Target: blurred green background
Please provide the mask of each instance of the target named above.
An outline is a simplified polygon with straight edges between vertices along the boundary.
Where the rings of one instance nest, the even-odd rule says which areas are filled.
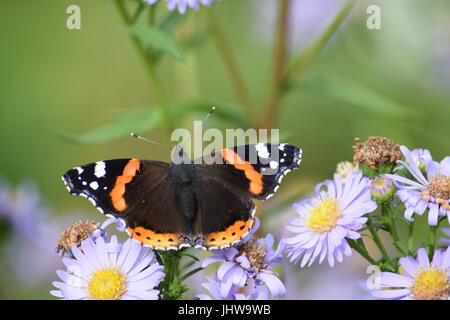
[[[58,215],[75,210],[86,212],[89,217],[101,219],[89,202],[69,196],[59,176],[71,167],[103,159],[134,157],[168,161],[170,156],[167,150],[126,137],[106,143],[85,146],[70,143],[61,138],[64,133],[80,134],[90,131],[129,109],[152,104],[146,72],[138,54],[134,49],[116,8],[111,0],[45,0],[33,1],[16,0],[0,2],[0,150],[0,175],[14,186],[27,179],[35,181],[42,196],[42,201]],[[298,198],[312,189],[313,185],[331,176],[338,161],[351,160],[353,138],[380,134],[411,148],[428,148],[437,161],[450,153],[450,3],[445,0],[426,1],[418,0],[363,0],[357,2],[349,18],[297,79],[283,99],[276,126],[288,142],[302,147],[304,160],[300,171],[290,175],[280,193],[298,193]],[[215,14],[220,17],[256,106],[264,106],[270,79],[276,0],[222,0],[214,5]],[[165,57],[159,70],[167,96],[179,100],[201,97],[225,103],[237,103],[223,65],[212,40],[206,37],[192,49],[184,48],[185,61]],[[291,12],[290,55],[291,60],[316,39],[337,13],[342,1],[317,1],[318,9],[311,11],[311,1],[293,0],[299,3],[294,10],[302,10],[301,2],[308,3],[303,13]],[[30,289],[26,286],[4,294],[4,298],[49,298],[50,283],[45,281]],[[366,7],[371,4],[378,4],[382,11],[382,30],[368,30],[366,26]],[[66,25],[66,7],[75,3],[81,7],[82,30],[67,30]],[[205,29],[205,19],[201,12],[190,12],[178,33]],[[140,133],[162,143],[170,144],[170,138],[163,129]],[[195,113],[183,121],[189,129],[193,119],[200,119],[205,114]],[[213,118],[208,126],[231,127]],[[11,286],[15,283],[4,280],[1,285]],[[70,216],[67,221],[75,221],[79,216]],[[299,297],[309,298],[304,291]]]

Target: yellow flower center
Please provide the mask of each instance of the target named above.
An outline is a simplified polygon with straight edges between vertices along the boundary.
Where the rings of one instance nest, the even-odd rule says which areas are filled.
[[[306,221],[306,225],[310,230],[321,233],[330,231],[336,224],[338,219],[341,217],[342,213],[339,202],[335,199],[323,197],[325,198],[322,200],[315,200],[313,203],[314,207],[307,208],[311,215]]]
[[[88,290],[90,299],[95,300],[119,300],[125,292],[126,286],[126,275],[117,268],[106,268],[101,270],[95,271],[88,282]]]
[[[442,270],[433,267],[428,269],[421,271],[416,278],[411,289],[415,299],[418,300],[444,300],[449,297],[450,289],[450,284],[448,275]]]

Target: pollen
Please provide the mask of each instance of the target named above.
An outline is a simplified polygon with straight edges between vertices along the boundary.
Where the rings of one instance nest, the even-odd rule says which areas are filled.
[[[322,200],[315,200],[313,203],[313,207],[307,208],[311,215],[306,221],[306,225],[310,230],[321,233],[327,232],[334,228],[337,223],[338,219],[342,216],[342,211],[339,203],[336,199],[324,197]]]
[[[443,270],[432,267],[421,271],[416,278],[411,289],[415,299],[418,300],[447,300],[449,296],[450,290],[450,284],[448,275]]]
[[[89,298],[93,300],[119,300],[125,292],[126,286],[126,276],[120,269],[116,268],[106,268],[93,272],[88,282],[88,286]]]
[[[422,193],[422,196],[427,202],[430,196],[435,198],[437,203],[442,205],[446,210],[450,210],[450,177],[442,176],[436,176],[431,178],[425,189]]]

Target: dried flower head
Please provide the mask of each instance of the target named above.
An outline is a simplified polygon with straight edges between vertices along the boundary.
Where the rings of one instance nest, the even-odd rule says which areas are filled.
[[[57,243],[56,248],[57,253],[62,256],[66,255],[72,256],[72,251],[71,249],[73,246],[80,247],[82,241],[93,235],[96,230],[100,230],[100,224],[94,221],[88,221],[84,222],[80,220],[72,225],[63,232],[61,234],[60,238]]]
[[[394,166],[397,160],[401,158],[400,146],[398,144],[394,144],[392,141],[385,137],[377,136],[371,136],[364,142],[360,142],[360,138],[355,138],[356,145],[353,146],[354,154],[353,160],[355,164],[365,165],[375,171],[384,165]]]

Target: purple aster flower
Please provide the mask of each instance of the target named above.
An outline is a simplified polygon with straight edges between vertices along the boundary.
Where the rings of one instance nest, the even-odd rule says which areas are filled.
[[[41,197],[36,186],[33,182],[24,182],[14,191],[5,180],[0,179],[0,219],[5,220],[13,233],[27,238],[33,241],[39,239],[39,235],[46,233],[46,227],[48,218],[51,217],[50,211],[41,205]]]
[[[343,255],[350,256],[352,252],[350,247],[345,238],[357,239],[362,236],[354,230],[360,229],[368,219],[362,215],[375,211],[377,204],[371,200],[370,189],[371,181],[359,172],[347,175],[343,180],[335,174],[333,180],[328,180],[318,185],[314,196],[294,204],[293,208],[297,211],[298,217],[290,220],[287,229],[296,234],[285,240],[288,255],[291,262],[298,263],[302,257],[301,266],[310,265],[319,257],[319,264],[327,257],[330,266],[334,266],[335,259],[342,263]]]
[[[222,296],[223,288],[226,284],[218,279],[217,272],[214,277],[206,277],[208,282],[202,283],[202,287],[208,291],[208,294],[200,294],[195,297],[201,300],[268,300],[270,297],[270,292],[268,288],[257,285],[253,279],[249,279],[250,284],[248,284],[243,289],[235,285],[232,285],[228,292],[227,296]]]
[[[400,263],[402,271],[400,274],[389,272],[382,272],[379,281],[379,288],[371,292],[376,297],[386,299],[419,300],[448,300],[450,293],[450,247],[445,251],[439,250],[435,252],[431,264],[425,249],[422,248],[418,250],[417,260],[410,256],[401,258]]]
[[[4,225],[7,231],[2,235],[5,257],[4,267],[10,269],[17,278],[13,281],[20,281],[22,287],[28,289],[48,280],[52,275],[52,271],[57,267],[60,262],[57,256],[49,254],[54,247],[54,243],[58,233],[58,229],[54,222],[53,213],[42,204],[42,198],[35,183],[28,181],[21,184],[16,188],[12,188],[7,181],[0,178],[0,223]],[[30,273],[29,265],[33,265],[33,273]]]
[[[421,215],[429,208],[428,219],[429,225],[437,225],[439,216],[447,216],[450,222],[450,157],[446,157],[439,163],[433,160],[429,152],[424,151],[423,156],[426,171],[425,176],[421,171],[411,152],[405,146],[401,146],[401,150],[406,160],[407,161],[397,161],[401,166],[397,168],[397,173],[399,168],[406,168],[412,176],[414,180],[395,174],[389,174],[388,177],[391,178],[399,189],[396,194],[405,206],[405,218],[411,221],[413,220],[412,216],[414,213]]]
[[[173,11],[177,7],[180,14],[184,14],[186,12],[187,8],[190,8],[195,10],[199,10],[200,4],[207,6],[211,6],[214,1],[219,1],[217,0],[165,0],[167,3],[168,10]],[[144,1],[151,5],[155,4],[158,0],[146,0]]]
[[[305,47],[317,39],[325,31],[327,27],[333,20],[341,8],[343,2],[332,0],[294,0],[290,2],[288,21],[288,28],[291,41],[295,50],[301,47]],[[254,12],[252,21],[253,23],[253,30],[257,39],[266,42],[274,39],[274,33],[277,17],[277,7],[280,1],[266,0],[252,0],[252,4]]]
[[[118,243],[117,239],[114,235],[108,244],[101,236],[94,241],[91,237],[81,242],[81,250],[75,246],[71,247],[75,259],[63,258],[63,262],[68,271],[58,270],[57,274],[62,281],[52,282],[57,289],[50,292],[53,296],[71,300],[89,299],[94,300],[127,300],[131,299],[154,300],[158,299],[159,291],[155,288],[164,278],[163,267],[155,261],[155,253],[149,253],[148,249],[130,238],[122,244]]]
[[[441,230],[445,235],[447,237],[443,238],[440,238],[438,241],[441,243],[443,243],[447,245],[448,246],[450,246],[450,228],[444,228]]]
[[[273,251],[274,237],[269,233],[265,238],[257,239],[252,236],[259,226],[259,221],[257,218],[255,226],[239,245],[225,249],[211,251],[217,255],[206,258],[202,263],[202,267],[204,268],[213,263],[223,261],[217,272],[217,279],[221,282],[220,291],[221,296],[227,297],[230,291],[233,286],[242,287],[249,284],[249,280],[254,280],[256,285],[266,285],[271,293],[272,297],[276,297],[284,295],[286,290],[284,285],[271,269],[272,266],[280,263],[282,258],[282,252],[284,248],[284,244],[281,240],[277,249]]]

